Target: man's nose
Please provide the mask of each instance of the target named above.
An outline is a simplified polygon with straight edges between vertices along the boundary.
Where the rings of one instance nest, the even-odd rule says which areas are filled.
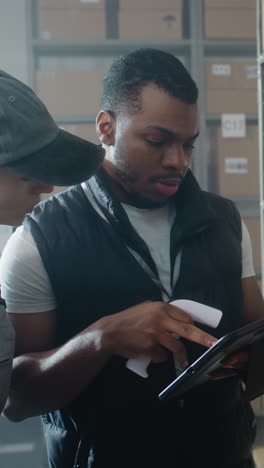
[[[169,168],[173,168],[185,172],[189,166],[189,160],[185,152],[183,147],[179,143],[179,145],[173,147],[169,149],[163,157],[162,162],[163,167]]]

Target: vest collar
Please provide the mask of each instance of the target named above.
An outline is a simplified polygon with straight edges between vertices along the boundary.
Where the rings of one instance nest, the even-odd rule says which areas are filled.
[[[213,211],[209,203],[209,199],[206,195],[206,192],[202,191],[191,170],[188,170],[184,180],[178,192],[174,197],[176,209],[177,217],[174,224],[177,226],[178,236],[180,238],[190,237],[206,228],[211,224],[219,221],[220,220],[217,212]]]

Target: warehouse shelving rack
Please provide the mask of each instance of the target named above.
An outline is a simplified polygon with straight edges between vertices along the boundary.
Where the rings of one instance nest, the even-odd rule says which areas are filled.
[[[108,39],[99,41],[95,40],[79,41],[44,40],[38,39],[38,26],[37,1],[30,0],[33,14],[33,36],[32,45],[33,59],[32,63],[35,70],[39,67],[40,57],[113,57],[123,53],[127,53],[135,48],[144,46],[158,48],[173,53],[183,59],[185,64],[196,81],[200,92],[199,102],[200,136],[197,142],[193,162],[193,170],[199,182],[204,189],[212,190],[210,178],[211,155],[208,149],[207,134],[209,128],[221,125],[221,115],[208,115],[205,106],[206,83],[205,76],[205,64],[208,59],[230,59],[235,58],[256,59],[257,53],[257,45],[255,40],[212,40],[204,38],[203,18],[204,14],[203,0],[183,0],[183,26],[184,38],[180,40],[123,41],[118,39],[118,27],[117,16],[118,0],[106,0],[107,34]],[[245,198],[239,197],[234,199],[240,211],[242,217],[254,217],[259,216],[259,197]],[[95,122],[95,115],[75,117],[61,115],[56,118],[59,124],[68,124],[91,123]],[[247,114],[246,119],[246,124],[257,124],[259,118],[257,114]],[[259,279],[261,271],[256,271]]]

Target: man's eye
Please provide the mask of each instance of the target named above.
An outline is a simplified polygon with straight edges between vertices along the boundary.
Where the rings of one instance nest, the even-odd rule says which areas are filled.
[[[153,139],[151,138],[146,138],[146,140],[150,145],[157,146],[162,146],[160,145],[164,144],[164,140]]]

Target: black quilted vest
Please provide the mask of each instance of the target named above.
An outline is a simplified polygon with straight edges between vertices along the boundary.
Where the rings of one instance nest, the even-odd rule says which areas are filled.
[[[176,377],[171,357],[166,363],[149,365],[149,379],[143,379],[127,369],[123,358],[115,357],[105,367],[93,383],[79,397],[65,408],[43,416],[50,466],[54,468],[168,468],[200,466],[225,468],[249,456],[254,439],[252,410],[244,400],[240,379],[232,378],[203,385],[187,394],[182,408],[176,400],[158,401],[158,392]],[[58,335],[56,346],[61,345],[71,337],[103,316],[115,313],[146,300],[157,301],[162,300],[159,288],[137,262],[127,247],[134,249],[154,271],[155,266],[146,246],[133,229],[124,211],[108,190],[104,172],[100,170],[88,183],[93,193],[94,201],[108,220],[102,218],[88,200],[81,186],[76,186],[38,205],[24,223],[33,235],[53,287],[57,302]],[[233,203],[216,195],[201,191],[190,170],[175,198],[176,217],[171,233],[171,263],[173,267],[177,253],[182,249],[180,276],[174,288],[172,299],[182,298],[195,300],[223,310],[223,317],[217,330],[203,328],[218,337],[243,325],[241,279],[241,223],[239,215]],[[200,346],[186,343],[190,360],[194,359],[204,351]]]

